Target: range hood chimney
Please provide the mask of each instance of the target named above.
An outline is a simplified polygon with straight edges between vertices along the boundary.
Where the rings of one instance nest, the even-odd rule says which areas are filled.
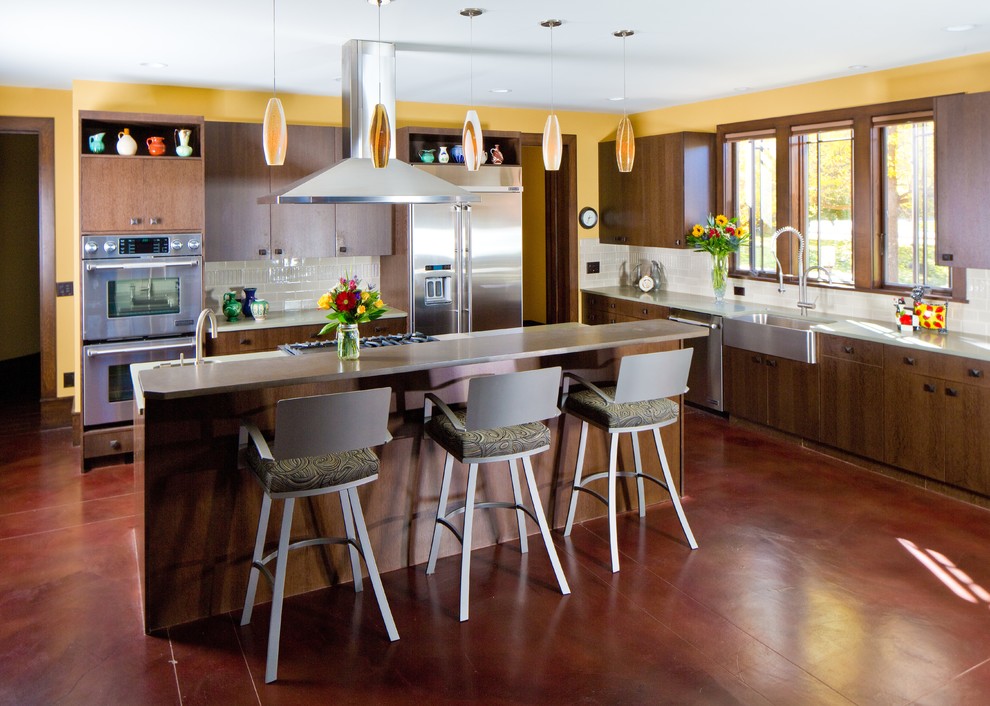
[[[259,203],[296,204],[367,203],[374,204],[449,203],[478,201],[477,196],[448,182],[395,159],[395,67],[394,44],[349,39],[343,46],[342,59],[343,161],[294,183],[283,190],[259,199]],[[369,132],[375,105],[380,102],[384,104],[391,120],[392,134],[390,160],[385,168],[375,169],[370,156]]]

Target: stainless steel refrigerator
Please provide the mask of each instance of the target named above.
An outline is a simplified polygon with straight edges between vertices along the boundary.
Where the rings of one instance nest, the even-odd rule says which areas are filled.
[[[482,200],[469,204],[447,205],[411,205],[409,219],[412,315],[411,329],[430,335],[518,327],[522,325],[522,192],[520,167],[486,166],[472,173],[460,164],[416,166],[480,196]]]

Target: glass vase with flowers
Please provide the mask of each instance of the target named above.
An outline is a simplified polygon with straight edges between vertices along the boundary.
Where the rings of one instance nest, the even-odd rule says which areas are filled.
[[[317,304],[319,308],[331,311],[325,317],[330,321],[320,330],[319,335],[325,334],[337,328],[337,355],[342,360],[354,360],[360,357],[360,337],[358,331],[358,324],[373,321],[381,317],[388,310],[379,293],[372,285],[362,289],[357,278],[341,277],[336,286],[320,297]]]
[[[722,214],[714,216],[709,214],[706,224],[694,224],[692,231],[687,237],[687,242],[698,252],[708,252],[712,257],[712,269],[711,278],[716,303],[721,303],[724,299],[727,283],[729,255],[738,252],[741,246],[748,241],[749,235],[745,226],[738,224],[738,217],[728,218]]]

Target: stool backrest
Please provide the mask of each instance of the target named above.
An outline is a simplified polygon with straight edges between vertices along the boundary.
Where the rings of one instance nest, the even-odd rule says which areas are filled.
[[[472,378],[469,382],[468,395],[468,410],[465,427],[469,430],[490,429],[511,426],[548,419],[559,414],[557,405],[562,368],[558,367]]]
[[[615,403],[629,403],[675,396],[683,394],[687,391],[687,383],[693,351],[692,347],[676,350],[626,356],[621,359],[615,395]]]
[[[387,387],[361,391],[329,394],[280,400],[276,407],[275,445],[272,453],[276,460],[314,456],[378,446],[389,441],[388,424],[391,389]]]

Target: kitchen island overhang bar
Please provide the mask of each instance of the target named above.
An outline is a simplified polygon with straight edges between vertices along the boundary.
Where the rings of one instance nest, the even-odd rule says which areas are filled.
[[[163,367],[138,373],[140,391],[135,397],[135,475],[138,522],[138,549],[146,632],[239,608],[243,600],[261,492],[238,465],[238,438],[241,419],[249,419],[268,432],[274,427],[275,405],[279,399],[384,386],[393,388],[390,427],[394,440],[378,450],[382,461],[379,481],[360,490],[380,570],[385,572],[426,562],[443,460],[433,444],[422,443],[422,399],[430,391],[453,404],[465,401],[470,376],[559,365],[593,380],[614,380],[623,355],[679,348],[683,339],[706,335],[705,330],[660,319],[601,326],[562,324],[447,336],[427,344],[363,350],[358,361],[340,361],[334,353],[224,361],[198,366]],[[548,422],[553,435],[551,451],[534,458],[536,475],[552,526],[563,526],[580,425],[565,425],[562,416]],[[303,550],[291,561],[286,596],[352,580],[346,552],[315,548]],[[293,535],[338,532],[339,512],[327,498],[314,498],[294,520]],[[475,547],[508,541],[518,536],[514,519],[491,515],[491,521],[478,525]],[[677,485],[681,485],[681,424],[666,428],[664,437]],[[606,464],[607,444],[591,435],[586,453],[589,466]],[[501,497],[512,490],[499,473],[486,478],[486,492]],[[578,521],[601,515],[602,507],[587,497],[578,507]],[[441,547],[441,557],[459,551],[451,539]],[[631,449],[623,448],[620,463],[632,464]],[[648,493],[648,503],[667,498],[665,492]],[[629,495],[621,493],[620,511],[631,507]]]

